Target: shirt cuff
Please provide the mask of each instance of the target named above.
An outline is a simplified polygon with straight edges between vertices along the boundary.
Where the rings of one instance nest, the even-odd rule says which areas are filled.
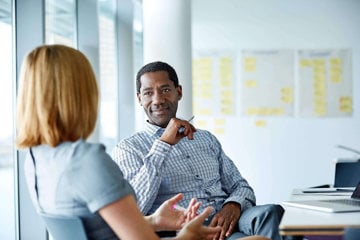
[[[241,210],[242,212],[249,208],[253,207],[254,205],[254,204],[250,199],[250,201],[246,198],[241,198],[233,196],[234,197],[231,197],[225,200],[226,201],[222,204],[225,205],[226,203],[233,202],[240,204],[241,208]]]
[[[151,150],[150,148],[149,154],[154,155],[158,155],[164,157],[166,157],[169,153],[172,147],[171,145],[162,141],[158,139],[156,139],[153,144]]]

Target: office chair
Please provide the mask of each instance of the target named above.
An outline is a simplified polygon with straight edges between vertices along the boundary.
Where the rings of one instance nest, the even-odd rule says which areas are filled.
[[[360,228],[349,228],[345,229],[343,240],[359,240],[360,238]]]
[[[48,231],[53,238],[55,240],[87,240],[86,232],[83,224],[81,219],[78,217],[71,217],[59,216],[43,213],[39,213],[40,217],[41,216],[44,221]]]

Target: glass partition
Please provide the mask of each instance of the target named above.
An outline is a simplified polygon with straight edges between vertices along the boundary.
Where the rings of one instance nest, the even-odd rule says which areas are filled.
[[[117,141],[117,131],[118,127],[117,120],[117,91],[118,87],[117,82],[117,51],[116,24],[116,0],[98,0],[98,7],[99,29],[100,77],[99,81],[100,93],[100,111],[98,115],[99,119],[99,141],[105,145],[108,153],[110,153]]]
[[[12,35],[13,30],[12,17],[12,4],[11,0],[0,0],[0,34],[1,38],[0,51],[0,71],[1,75],[0,88],[0,111],[3,115],[0,119],[0,196],[0,239],[15,239],[15,199],[14,195],[15,191],[14,178],[14,161],[15,157],[14,146],[14,112],[15,80],[13,76],[13,68]]]
[[[45,43],[50,44],[63,44],[69,46],[76,47],[76,31],[77,27],[76,20],[76,0],[64,0],[60,1],[56,0],[45,0]]]

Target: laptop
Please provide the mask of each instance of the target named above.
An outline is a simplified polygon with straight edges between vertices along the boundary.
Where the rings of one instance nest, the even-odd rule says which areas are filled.
[[[334,186],[335,188],[342,187],[355,187],[360,180],[360,161],[355,161],[357,162],[337,162],[335,166],[335,177]]]
[[[294,201],[287,201],[283,202],[284,206],[289,206],[309,209],[314,210],[316,210],[326,212],[336,213],[341,212],[360,212],[360,182],[359,182],[356,187],[351,196],[351,198],[333,199],[310,200]]]

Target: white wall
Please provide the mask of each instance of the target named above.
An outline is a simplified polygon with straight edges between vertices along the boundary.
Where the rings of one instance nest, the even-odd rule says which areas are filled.
[[[253,118],[239,117],[226,118],[226,130],[224,135],[218,136],[227,154],[234,160],[243,176],[246,177],[255,190],[259,203],[274,202],[280,202],[287,199],[292,189],[299,187],[305,187],[333,182],[334,172],[333,159],[339,157],[351,157],[355,155],[334,147],[338,144],[360,149],[360,101],[359,97],[360,55],[360,0],[291,0],[286,1],[276,0],[226,0],[222,1],[204,0],[192,0],[192,37],[193,51],[206,50],[232,50],[236,52],[246,49],[338,49],[348,48],[352,50],[353,92],[353,116],[345,118],[302,118],[298,117],[276,118],[263,118],[267,124],[264,128],[255,127]]]

